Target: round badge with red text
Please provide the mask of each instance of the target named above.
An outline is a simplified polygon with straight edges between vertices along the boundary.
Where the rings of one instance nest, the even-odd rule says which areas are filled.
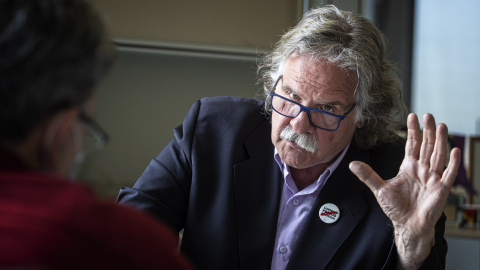
[[[327,203],[322,206],[319,211],[319,216],[322,221],[328,224],[334,223],[335,222],[339,219],[340,215],[340,211],[338,207],[335,205],[331,203]]]

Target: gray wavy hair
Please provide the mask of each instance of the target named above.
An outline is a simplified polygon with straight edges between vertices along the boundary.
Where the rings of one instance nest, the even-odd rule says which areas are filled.
[[[266,55],[259,64],[258,73],[264,89],[266,111],[271,113],[269,94],[276,79],[283,73],[284,65],[289,57],[299,55],[311,57],[313,61],[329,61],[356,77],[357,85],[355,92],[355,97],[357,104],[355,111],[355,122],[363,122],[363,127],[356,130],[355,139],[358,145],[363,148],[369,148],[378,143],[392,141],[398,137],[397,133],[405,122],[407,110],[402,98],[401,84],[398,76],[396,67],[387,60],[385,38],[379,29],[369,20],[359,15],[349,12],[341,11],[331,4],[325,7],[313,9],[306,13],[300,22],[281,37],[270,54]]]

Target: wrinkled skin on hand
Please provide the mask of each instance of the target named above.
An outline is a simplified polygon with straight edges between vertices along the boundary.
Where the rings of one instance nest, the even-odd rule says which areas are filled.
[[[446,124],[440,124],[436,126],[434,117],[430,114],[425,114],[423,118],[423,141],[417,116],[412,113],[407,120],[408,132],[404,159],[401,165],[397,176],[387,181],[382,180],[366,163],[355,161],[350,164],[351,171],[371,189],[383,211],[391,220],[395,230],[395,242],[397,246],[399,261],[398,269],[416,269],[428,256],[434,244],[435,224],[443,213],[444,205],[457,174],[460,161],[460,149],[454,148],[450,154],[450,160],[446,169],[447,155],[447,144],[448,130]]]

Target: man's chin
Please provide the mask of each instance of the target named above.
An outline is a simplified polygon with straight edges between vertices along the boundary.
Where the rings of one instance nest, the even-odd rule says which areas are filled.
[[[315,165],[315,164],[306,163],[301,161],[300,162],[297,160],[288,160],[284,162],[291,168],[300,169],[298,170],[310,168],[311,167]]]

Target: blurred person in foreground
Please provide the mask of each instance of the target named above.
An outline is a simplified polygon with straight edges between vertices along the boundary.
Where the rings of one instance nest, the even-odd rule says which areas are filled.
[[[88,136],[97,141],[90,146],[100,148],[107,139],[106,135],[93,119],[95,104],[95,88],[98,80],[104,75],[112,61],[112,48],[99,15],[86,0],[0,0],[0,235],[0,269],[19,269],[42,268],[49,269],[190,269],[189,264],[176,252],[177,240],[171,231],[153,219],[135,210],[97,199],[90,189],[67,178],[70,170],[87,152],[94,149],[88,147]]]
[[[433,115],[427,114],[423,117],[423,143],[417,115],[411,114],[407,118],[408,134],[406,142],[395,133],[402,127],[406,117],[399,79],[392,64],[387,61],[383,35],[371,22],[361,16],[339,10],[333,6],[310,10],[296,26],[284,34],[271,53],[264,58],[259,67],[265,90],[265,100],[230,97],[205,98],[195,102],[182,124],[174,130],[174,138],[150,164],[132,188],[122,188],[118,198],[119,202],[147,210],[177,230],[184,229],[181,249],[198,269],[444,269],[447,246],[444,236],[444,222],[443,207],[458,170],[460,150],[453,149],[447,169],[447,128],[445,124],[436,125]]]

